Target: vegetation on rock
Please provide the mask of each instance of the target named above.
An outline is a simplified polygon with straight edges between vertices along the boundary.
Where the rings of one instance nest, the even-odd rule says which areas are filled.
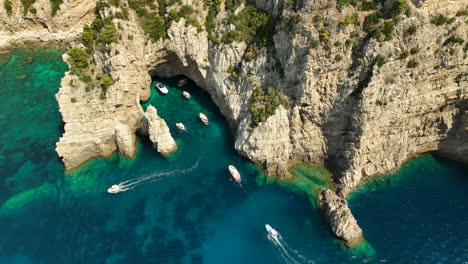
[[[258,9],[252,5],[248,5],[237,15],[231,14],[228,19],[228,23],[235,25],[235,30],[230,31],[223,36],[222,41],[225,43],[230,43],[234,41],[243,41],[249,43],[254,40],[261,43],[266,44],[266,39],[268,36],[268,25],[270,18],[268,14]],[[254,39],[255,36],[258,39]]]
[[[63,2],[63,0],[49,0],[51,4],[51,15],[54,16],[55,16],[57,12],[60,8],[60,6]]]
[[[77,48],[72,48],[72,49],[68,51],[69,58],[67,60],[70,65],[71,74],[80,75],[82,71],[88,67],[88,58],[89,56],[85,49]]]
[[[255,127],[260,123],[266,121],[269,116],[274,115],[277,108],[282,105],[286,108],[291,107],[291,103],[289,99],[278,91],[270,87],[264,89],[260,87],[256,87],[253,92],[251,97],[250,110],[251,116],[252,126]]]
[[[30,7],[34,4],[36,0],[22,0],[20,1],[23,7],[23,15],[26,16],[28,14]]]
[[[12,11],[12,2],[9,0],[5,0],[4,3],[4,7],[8,15],[11,15]]]

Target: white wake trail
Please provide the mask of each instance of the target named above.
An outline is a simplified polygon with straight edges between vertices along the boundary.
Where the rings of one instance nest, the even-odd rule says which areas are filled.
[[[315,262],[308,260],[303,256],[293,249],[285,242],[280,234],[278,234],[277,238],[272,237],[269,233],[267,236],[270,241],[278,248],[281,257],[286,263],[293,264],[299,264],[303,263],[312,264]]]
[[[128,191],[133,189],[145,182],[154,182],[159,181],[173,175],[178,175],[187,173],[192,171],[197,168],[200,160],[199,158],[194,165],[192,167],[184,169],[180,169],[169,171],[163,171],[149,174],[138,177],[139,178],[131,179],[127,180],[118,184],[117,183],[118,189],[115,193]]]

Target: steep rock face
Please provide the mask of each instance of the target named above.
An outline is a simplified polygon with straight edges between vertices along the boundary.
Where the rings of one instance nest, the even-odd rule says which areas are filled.
[[[151,105],[147,108],[144,116],[141,121],[141,130],[143,135],[148,135],[152,143],[153,141],[153,146],[157,151],[166,156],[176,151],[177,149],[177,145],[175,141],[172,137],[169,129],[164,119],[158,116],[156,108]]]
[[[121,153],[128,157],[133,157],[135,154],[136,149],[134,147],[136,139],[135,131],[134,131],[128,126],[124,124],[121,123],[115,126],[115,128],[116,144]]]
[[[353,247],[359,244],[363,239],[363,234],[361,229],[358,225],[357,222],[348,207],[346,199],[339,197],[336,193],[328,189],[321,192],[320,197],[320,201],[322,209],[324,212],[328,222],[330,223],[330,227],[332,231],[336,236],[345,241],[346,245],[350,247]]]
[[[32,7],[37,8],[37,13],[33,15],[30,11],[27,15],[23,15],[23,8],[19,1],[12,1],[12,13],[9,15],[4,8],[4,0],[0,1],[0,49],[13,48],[20,46],[38,46],[67,45],[81,35],[83,24],[87,23],[91,23],[94,18],[93,12],[90,10],[94,7],[96,0],[73,0],[65,1],[61,5],[56,15],[52,17],[51,12],[51,5],[49,0],[36,0]]]

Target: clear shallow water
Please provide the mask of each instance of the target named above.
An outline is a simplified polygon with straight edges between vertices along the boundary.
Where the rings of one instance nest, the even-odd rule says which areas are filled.
[[[318,209],[314,208],[303,191],[311,185],[301,183],[295,192],[289,184],[266,184],[255,167],[235,153],[227,124],[207,95],[191,84],[185,87],[193,96],[187,102],[175,86],[177,79],[162,80],[169,85],[169,94],[164,96],[154,91],[148,104],[153,104],[168,124],[180,150],[168,158],[161,157],[146,138],[139,139],[137,157],[130,161],[117,154],[105,159],[95,159],[70,172],[65,172],[54,150],[62,128],[60,116],[54,97],[66,67],[57,50],[17,50],[12,57],[0,56],[0,93],[4,101],[0,106],[0,263],[300,263],[438,263],[467,263],[467,226],[468,212],[464,206],[468,203],[466,166],[442,160],[428,158],[415,160],[424,164],[416,169],[405,169],[398,181],[367,189],[351,198],[351,206],[371,245],[360,252],[347,250],[330,235]],[[285,251],[267,239],[264,226],[268,222],[282,234]],[[130,180],[134,182],[144,178],[131,190],[112,195],[105,192],[110,185]],[[245,183],[242,187],[232,181],[227,170],[228,164],[234,164],[244,177]],[[180,133],[175,127],[175,122],[184,122],[190,133]],[[197,117],[201,110],[211,119],[207,127]],[[321,185],[327,184],[325,179],[318,177]],[[390,207],[392,211],[381,209]]]

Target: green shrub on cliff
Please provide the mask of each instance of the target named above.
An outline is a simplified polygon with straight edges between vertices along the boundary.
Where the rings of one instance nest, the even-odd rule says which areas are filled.
[[[117,32],[117,30],[114,24],[112,23],[105,23],[99,34],[102,41],[103,42],[106,44],[110,44],[113,42],[117,42],[118,37]]]
[[[51,15],[54,16],[55,16],[57,12],[60,8],[60,6],[63,2],[63,0],[49,0],[51,4]]]
[[[83,27],[83,31],[81,39],[83,44],[86,46],[92,46],[94,42],[94,31],[88,25],[84,25]]]
[[[258,42],[266,43],[266,39],[268,30],[268,25],[270,21],[270,16],[266,13],[258,9],[252,5],[248,5],[237,15],[231,14],[228,19],[229,23],[234,25],[236,29],[230,33],[230,38],[224,38],[223,42],[228,43],[234,41],[241,41],[249,43],[256,37]]]
[[[393,0],[392,3],[391,7],[388,12],[387,16],[390,17],[396,17],[402,14],[404,9],[405,9],[407,0]]]
[[[12,11],[12,2],[9,0],[5,0],[4,5],[4,7],[8,15],[11,15]]]
[[[33,3],[34,5],[35,1],[36,0],[22,0],[20,1],[23,7],[23,15],[25,16],[27,15],[29,10]]]
[[[72,49],[68,51],[69,58],[67,60],[70,65],[71,74],[79,75],[84,68],[85,70],[88,66],[88,55],[85,49],[76,48],[72,48]]]
[[[271,88],[263,89],[260,87],[256,87],[253,92],[251,98],[250,107],[252,126],[255,127],[260,123],[266,121],[269,116],[274,115],[277,108],[282,105],[286,108],[291,107],[291,103],[289,99],[278,91]]]
[[[414,59],[412,59],[409,61],[408,62],[407,66],[410,68],[415,68],[419,66],[420,64],[420,62]]]
[[[117,81],[113,79],[110,76],[105,73],[101,73],[96,75],[96,79],[97,79],[101,88],[104,93],[105,94],[110,86],[112,85]]]

